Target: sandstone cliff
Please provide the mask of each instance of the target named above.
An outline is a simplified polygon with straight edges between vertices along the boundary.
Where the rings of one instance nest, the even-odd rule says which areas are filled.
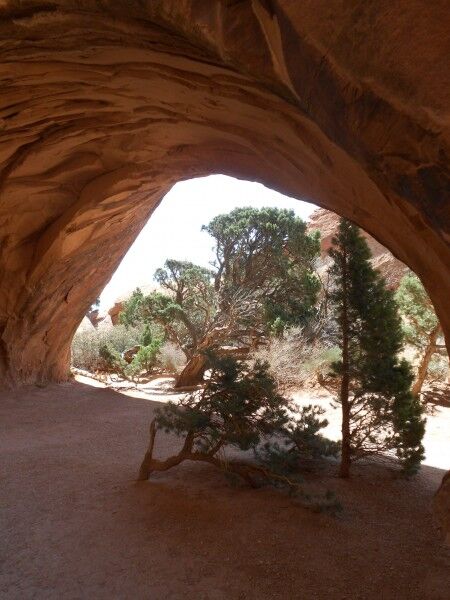
[[[364,236],[366,239],[373,256],[372,263],[375,268],[379,270],[391,288],[397,288],[402,278],[408,269],[406,265],[394,257],[391,252],[371,236],[363,230]],[[321,256],[324,261],[328,259],[327,252],[331,245],[331,241],[337,230],[339,222],[339,217],[336,213],[323,209],[318,209],[311,215],[308,227],[309,231],[319,230],[321,234]]]

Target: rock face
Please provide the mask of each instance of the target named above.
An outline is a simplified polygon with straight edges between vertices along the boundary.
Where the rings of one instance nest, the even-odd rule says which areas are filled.
[[[178,180],[218,172],[258,181],[287,194],[309,200],[354,220],[419,274],[427,288],[450,340],[450,227],[449,200],[450,108],[448,1],[413,0],[395,3],[384,0],[343,2],[339,0],[101,0],[3,0],[0,11],[0,377],[9,384],[65,379],[67,375],[71,336],[161,198]]]
[[[119,322],[119,318],[120,312],[123,310],[124,302],[119,300],[114,303],[114,304],[108,311],[108,313],[114,326],[118,324]]]
[[[141,349],[141,345],[136,345],[124,351],[122,355],[122,358],[129,364],[131,363],[133,359],[139,351]]]
[[[86,316],[89,320],[95,329],[97,327],[102,318],[99,309],[95,308],[97,309],[90,309],[87,314]]]
[[[406,265],[394,257],[391,252],[363,230],[363,234],[367,242],[373,257],[372,264],[382,274],[390,288],[395,289],[397,288],[402,278],[406,273],[408,269]],[[339,216],[332,212],[322,209],[318,209],[311,215],[308,227],[309,231],[319,230],[321,234],[321,256],[323,260],[327,260],[327,253],[332,244],[332,238],[336,234],[339,223]]]

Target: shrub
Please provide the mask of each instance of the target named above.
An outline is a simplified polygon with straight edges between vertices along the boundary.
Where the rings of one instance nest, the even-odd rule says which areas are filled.
[[[155,419],[151,422],[149,446],[141,466],[139,478],[145,480],[155,471],[165,471],[187,460],[207,462],[215,467],[240,478],[253,487],[266,483],[285,487],[311,505],[316,502],[306,497],[296,481],[269,469],[266,464],[258,464],[242,458],[225,457],[225,449],[230,446],[242,451],[254,450],[257,456],[257,448],[264,441],[268,443],[273,436],[288,437],[292,446],[303,453],[311,451],[314,455],[322,441],[316,440],[317,432],[327,423],[318,419],[321,411],[312,407],[302,408],[300,419],[296,418],[296,412],[292,402],[278,393],[276,382],[269,372],[267,363],[257,361],[251,366],[232,357],[219,357],[208,353],[208,366],[211,370],[210,377],[203,388],[181,399],[178,403],[170,402],[157,409]],[[179,453],[162,460],[154,458],[153,454],[157,432],[161,429],[183,438],[183,444]],[[328,497],[320,500],[321,506],[336,504]]]
[[[445,382],[448,376],[449,370],[449,363],[447,357],[435,354],[431,359],[428,366],[427,377],[426,381],[431,384],[432,383],[440,382]]]
[[[149,345],[141,347],[135,355],[132,361],[123,371],[126,378],[136,380],[142,373],[146,374],[150,372],[155,365],[157,361],[161,345],[161,340],[157,339],[153,339]]]
[[[171,342],[165,342],[160,348],[158,359],[158,362],[163,370],[169,373],[178,374],[182,369],[186,362],[186,358],[182,350],[175,344]]]
[[[108,344],[102,344],[100,347],[98,352],[99,358],[98,365],[99,363],[99,370],[109,373],[114,373],[123,374],[127,364],[118,352]]]
[[[320,418],[326,411],[317,405],[309,405],[299,408],[291,408],[295,417],[288,422],[281,430],[276,439],[266,442],[261,449],[257,449],[256,456],[273,471],[282,474],[291,474],[298,471],[300,461],[306,459],[314,459],[331,456],[335,457],[339,454],[340,444],[325,437],[319,431],[328,425],[328,420]]]
[[[102,328],[85,331],[77,331],[72,342],[72,365],[77,368],[83,369],[94,372],[102,369],[102,359],[100,355],[100,348],[105,345],[112,351],[118,353],[119,355],[127,349],[135,345],[140,344],[143,331],[143,325],[127,328],[123,325],[116,325],[118,326],[107,328]]]
[[[297,326],[288,330],[280,337],[273,337],[267,346],[259,348],[254,354],[254,359],[267,361],[279,387],[285,389],[296,387],[302,387],[308,380],[315,379],[319,376],[325,376],[329,373],[332,363],[339,359],[339,348],[327,346],[322,342],[311,341],[303,334],[303,330]]]

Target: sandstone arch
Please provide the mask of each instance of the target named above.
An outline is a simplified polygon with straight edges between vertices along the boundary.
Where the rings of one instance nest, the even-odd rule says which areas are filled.
[[[180,179],[220,172],[261,182],[280,191],[309,200],[353,219],[417,272],[428,289],[450,342],[450,298],[449,121],[450,74],[447,1],[404,0],[393,7],[389,1],[340,3],[336,0],[295,1],[289,0],[87,0],[75,2],[71,0],[7,0],[0,4],[0,134],[0,276],[0,375],[11,384],[64,379],[67,374],[70,340],[78,323],[163,195]]]

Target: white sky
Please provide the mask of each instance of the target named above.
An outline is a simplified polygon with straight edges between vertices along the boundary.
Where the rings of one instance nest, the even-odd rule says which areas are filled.
[[[317,206],[285,196],[256,183],[238,180],[221,174],[178,183],[169,192],[155,211],[126,255],[101,295],[101,310],[108,309],[116,299],[128,295],[138,286],[147,286],[152,284],[154,271],[163,264],[167,258],[190,261],[206,267],[212,259],[212,238],[201,230],[201,226],[210,222],[216,215],[228,212],[237,207],[251,206],[257,208],[272,206],[294,210],[297,215],[306,220]]]

